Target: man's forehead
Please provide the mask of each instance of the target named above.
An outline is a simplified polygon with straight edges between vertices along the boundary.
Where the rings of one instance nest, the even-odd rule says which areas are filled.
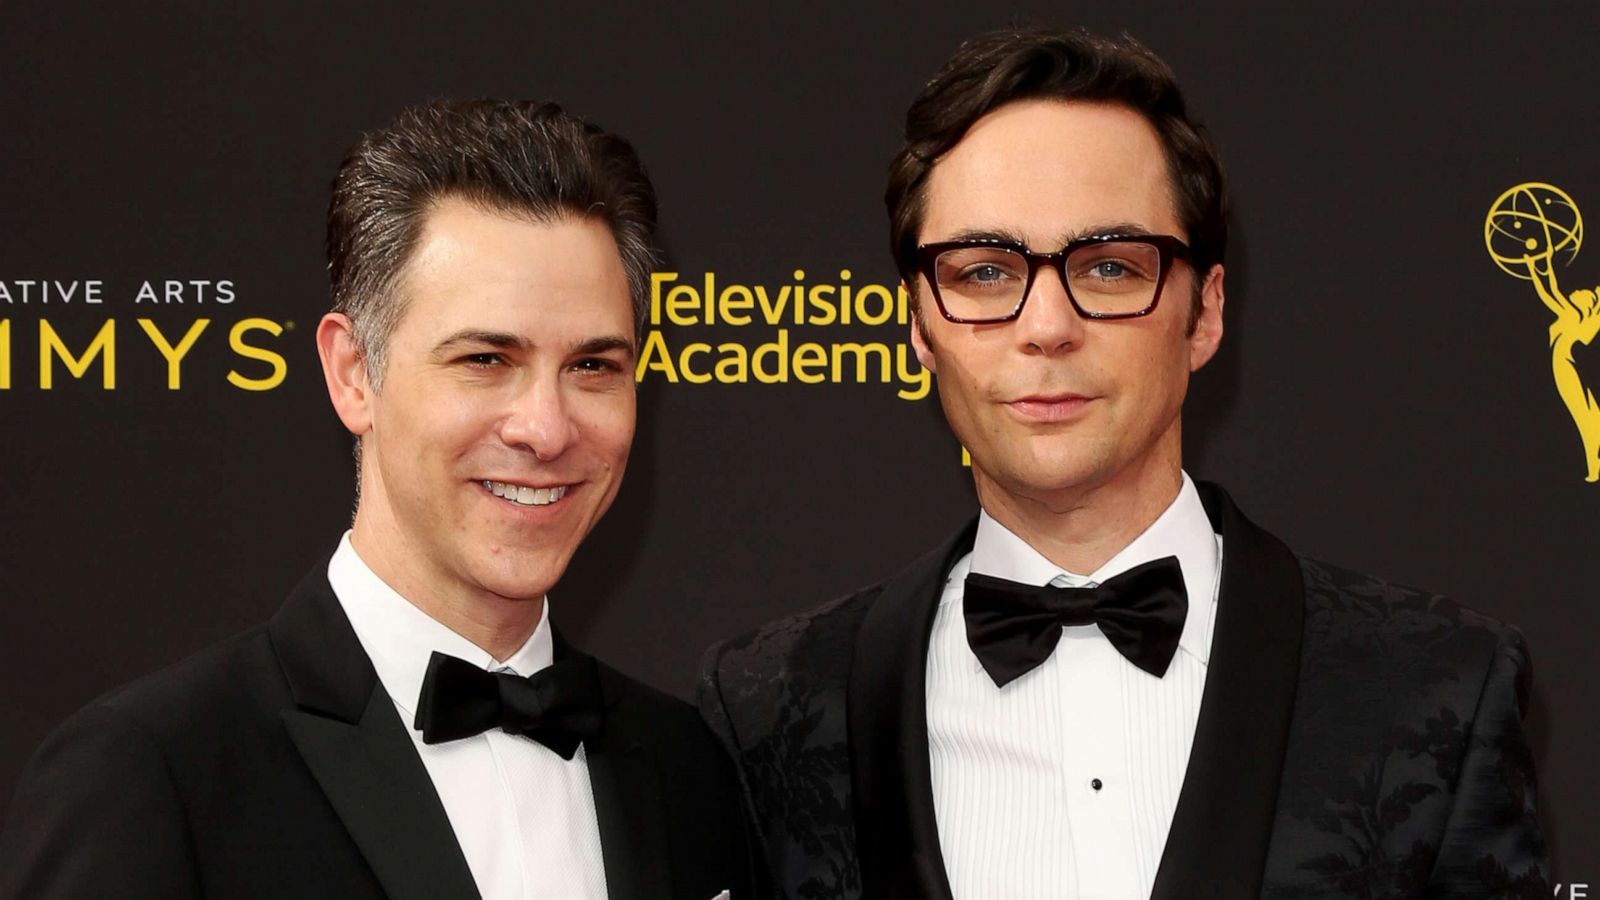
[[[453,195],[436,200],[422,213],[416,238],[401,271],[403,275],[463,278],[487,281],[506,281],[612,275],[625,280],[621,256],[605,222],[590,216],[560,215],[548,218],[493,208]]]
[[[1129,223],[1148,231],[1174,231],[1179,225],[1166,156],[1154,129],[1142,115],[1126,106],[1058,100],[1027,100],[1005,105],[980,119],[954,147],[934,165],[929,177],[922,241],[953,239],[958,233],[984,229],[1023,232],[1027,241],[1050,243],[1093,232],[1106,224]]]
[[[470,204],[450,201],[431,211],[396,287],[405,298],[398,327],[431,331],[434,337],[469,332],[558,336],[563,343],[578,344],[597,336],[632,330],[632,300],[619,252],[605,223],[586,217],[561,218],[547,222],[496,213]]]

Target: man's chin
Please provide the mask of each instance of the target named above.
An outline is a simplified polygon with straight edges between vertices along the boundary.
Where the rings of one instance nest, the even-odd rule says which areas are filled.
[[[1092,461],[1076,453],[1005,460],[1001,466],[983,468],[974,457],[974,473],[980,480],[987,478],[993,488],[1018,497],[1041,498],[1090,489],[1104,480],[1103,475]]]
[[[514,556],[498,558],[480,568],[475,579],[483,593],[508,601],[535,601],[544,597],[557,583],[565,570],[567,558],[552,560],[548,558],[520,561]]]

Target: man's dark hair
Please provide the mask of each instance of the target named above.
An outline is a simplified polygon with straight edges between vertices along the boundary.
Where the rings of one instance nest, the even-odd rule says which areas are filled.
[[[438,101],[405,109],[388,126],[364,136],[348,151],[335,176],[327,226],[327,251],[334,309],[350,318],[374,388],[381,383],[389,338],[405,307],[398,280],[421,233],[426,213],[438,202],[453,196],[492,211],[544,222],[589,215],[606,222],[618,246],[633,298],[635,327],[642,325],[654,255],[657,206],[653,187],[630,142],[568,113],[554,102],[486,99],[463,101]]]
[[[907,113],[903,145],[890,164],[885,200],[890,220],[892,248],[899,273],[913,293],[917,282],[917,246],[925,212],[927,177],[940,158],[953,148],[980,118],[1006,104],[1022,100],[1043,99],[1119,104],[1142,114],[1157,133],[1167,160],[1177,212],[1188,235],[1194,269],[1201,277],[1223,258],[1227,234],[1227,202],[1225,180],[1215,149],[1202,127],[1189,117],[1173,72],[1157,55],[1131,38],[1108,39],[1083,31],[1031,26],[994,31],[964,43],[914,100]]]

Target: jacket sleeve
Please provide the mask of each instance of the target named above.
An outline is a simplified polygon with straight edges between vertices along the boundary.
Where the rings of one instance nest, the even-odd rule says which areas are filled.
[[[1549,860],[1536,813],[1536,788],[1532,755],[1522,726],[1532,682],[1527,647],[1520,633],[1507,627],[1501,636],[1479,698],[1456,787],[1455,798],[1429,884],[1435,896],[1458,898],[1549,898]]]
[[[0,838],[0,897],[4,900],[65,900],[69,898],[197,898],[202,896],[184,809],[163,756],[154,740],[141,726],[110,706],[96,705],[77,713],[46,740],[21,775]]]
[[[697,680],[696,700],[700,715],[731,759],[737,763],[740,752],[729,715],[723,702],[719,670],[722,646],[718,644],[709,648],[702,657]],[[741,770],[741,784],[743,779]]]
[[[739,817],[744,829],[756,897],[778,897],[763,850],[765,844],[759,831],[748,783],[748,775],[742,763],[741,749],[723,698],[719,671],[722,643],[708,649],[702,658],[697,685],[697,704],[702,718],[716,739],[728,762],[728,768],[736,779]]]

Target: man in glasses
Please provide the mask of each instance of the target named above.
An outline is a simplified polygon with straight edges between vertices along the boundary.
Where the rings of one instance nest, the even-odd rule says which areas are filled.
[[[1548,895],[1545,854],[1535,815],[1531,759],[1520,724],[1528,693],[1527,652],[1517,632],[1443,599],[1300,558],[1242,514],[1220,487],[1193,482],[1181,467],[1181,411],[1191,374],[1213,358],[1223,334],[1226,203],[1223,175],[1211,143],[1189,115],[1168,66],[1133,41],[1035,28],[990,34],[964,45],[914,101],[886,193],[895,259],[918,308],[911,339],[922,362],[936,372],[944,414],[971,455],[980,514],[947,543],[882,583],[713,649],[705,662],[701,709],[737,758],[771,870],[789,896],[959,898],[1531,897]]]

